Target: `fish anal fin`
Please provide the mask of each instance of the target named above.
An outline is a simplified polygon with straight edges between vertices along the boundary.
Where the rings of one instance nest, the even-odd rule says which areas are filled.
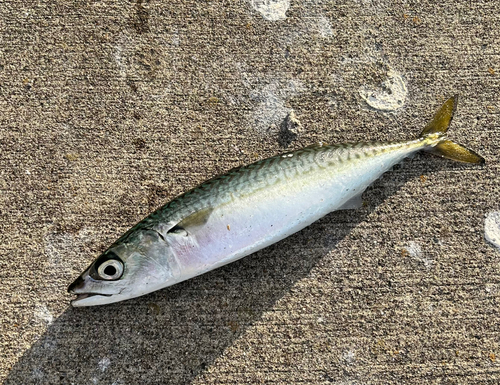
[[[337,209],[340,210],[357,209],[362,207],[363,205],[362,195],[363,191],[348,200],[341,206]]]

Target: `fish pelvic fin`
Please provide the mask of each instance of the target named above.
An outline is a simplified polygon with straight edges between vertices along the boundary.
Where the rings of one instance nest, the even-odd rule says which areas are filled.
[[[456,109],[458,100],[458,96],[454,96],[446,101],[440,109],[436,113],[431,121],[427,125],[421,133],[420,137],[429,143],[429,147],[424,150],[438,156],[457,161],[467,163],[481,164],[485,163],[485,159],[473,151],[465,147],[446,138],[446,134]]]

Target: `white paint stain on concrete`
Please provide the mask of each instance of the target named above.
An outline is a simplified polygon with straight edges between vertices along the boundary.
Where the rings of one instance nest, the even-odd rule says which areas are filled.
[[[178,46],[179,46],[181,41],[178,29],[175,29],[172,36],[171,41],[173,45]]]
[[[56,349],[58,345],[58,342],[56,338],[50,336],[46,336],[42,341],[41,339],[41,345],[40,345],[45,352],[52,351]]]
[[[294,110],[286,106],[286,101],[290,98],[298,94],[304,90],[303,85],[299,82],[294,80],[282,81],[277,80],[265,86],[260,90],[253,91],[250,96],[253,100],[259,103],[253,115],[253,124],[259,131],[264,131],[270,128],[275,128]]]
[[[422,250],[420,245],[416,242],[412,241],[410,241],[406,249],[410,256],[414,258],[421,258],[422,254]]]
[[[333,32],[330,21],[324,16],[320,16],[317,20],[316,28],[322,37],[327,38],[333,36]]]
[[[123,47],[119,44],[115,46],[115,48],[114,57],[116,65],[117,65],[119,72],[121,78],[125,78],[127,69],[125,63],[125,61],[123,57]]]
[[[308,39],[315,38],[319,35],[323,38],[329,38],[333,36],[333,30],[329,19],[323,15],[312,15],[304,17],[301,21],[299,30],[292,30],[285,43],[290,45],[295,44],[296,41],[303,41],[304,39]],[[312,37],[309,35],[313,35]]]
[[[401,74],[391,69],[387,72],[387,79],[382,83],[380,88],[375,90],[365,86],[362,86],[359,90],[359,94],[366,102],[370,106],[375,109],[383,111],[393,111],[402,107],[405,103],[408,91],[404,80]]]
[[[135,42],[132,36],[127,33],[121,33],[114,47],[114,58],[119,75],[121,80],[125,80],[130,67],[129,58],[130,52],[133,48],[135,46]]]
[[[49,310],[46,305],[42,304],[40,304],[36,306],[34,313],[35,318],[49,325],[53,323],[54,318],[52,314]]]
[[[288,132],[294,135],[298,135],[301,130],[302,126],[301,122],[299,120],[296,116],[294,111],[292,109],[285,119],[285,127]]]
[[[38,380],[40,380],[44,378],[44,372],[39,368],[34,368],[32,372],[32,378]]]
[[[253,8],[261,14],[264,19],[271,21],[275,21],[282,20],[286,19],[286,13],[290,6],[290,0],[250,0],[250,3]]]
[[[500,211],[494,211],[487,214],[485,221],[485,239],[500,250]]]
[[[412,241],[411,240],[406,248],[407,253],[408,252],[409,256],[423,263],[426,269],[431,269],[433,262],[434,264],[434,260],[425,258],[421,246],[416,242]]]
[[[73,267],[70,262],[70,258],[66,257],[70,254],[74,254],[77,250],[82,248],[86,244],[91,241],[91,230],[84,228],[79,231],[80,232],[74,234],[66,233],[49,233],[44,237],[45,248],[45,252],[48,262],[57,274],[74,274]],[[79,270],[82,267],[78,267]]]
[[[45,236],[45,252],[48,257],[48,261],[52,266],[57,267],[61,265],[64,261],[66,257],[66,252],[70,250],[71,247],[75,245],[75,240],[73,235],[65,233],[51,233]]]
[[[351,350],[348,350],[343,353],[343,358],[349,365],[354,363],[356,359],[356,355],[355,351]]]
[[[110,359],[107,357],[103,357],[99,362],[98,364],[99,368],[102,372],[106,371],[109,366],[111,363]]]

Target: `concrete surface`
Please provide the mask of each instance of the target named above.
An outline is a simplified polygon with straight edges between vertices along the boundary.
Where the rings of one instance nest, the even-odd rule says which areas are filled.
[[[7,384],[216,384],[293,383],[358,385],[375,384],[500,384],[500,251],[485,240],[485,217],[494,218],[499,209],[499,149],[500,3],[492,1],[289,1],[285,0],[191,1],[4,0],[0,4],[0,303],[1,309],[0,378]],[[363,209],[333,213],[295,236],[232,265],[151,295],[100,308],[71,309],[65,287],[108,245],[134,223],[176,195],[218,173],[283,151],[322,141],[391,140],[415,136],[447,96],[460,94],[460,104],[449,135],[485,156],[485,167],[461,165],[421,154],[387,174],[365,193]],[[285,117],[292,111],[301,124],[297,135],[283,138]]]

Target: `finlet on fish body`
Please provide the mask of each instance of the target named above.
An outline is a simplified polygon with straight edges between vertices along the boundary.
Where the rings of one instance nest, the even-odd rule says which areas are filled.
[[[227,173],[209,180],[166,204],[130,229],[103,253],[69,286],[68,291],[78,296],[71,304],[76,307],[108,304],[140,296],[199,275],[234,261],[272,244],[302,229],[332,211],[359,207],[362,192],[385,172],[408,156],[423,150],[439,156],[466,163],[484,163],[483,157],[446,138],[446,132],[456,109],[457,97],[447,100],[416,140],[385,143],[374,142],[311,146],[231,170]]]

